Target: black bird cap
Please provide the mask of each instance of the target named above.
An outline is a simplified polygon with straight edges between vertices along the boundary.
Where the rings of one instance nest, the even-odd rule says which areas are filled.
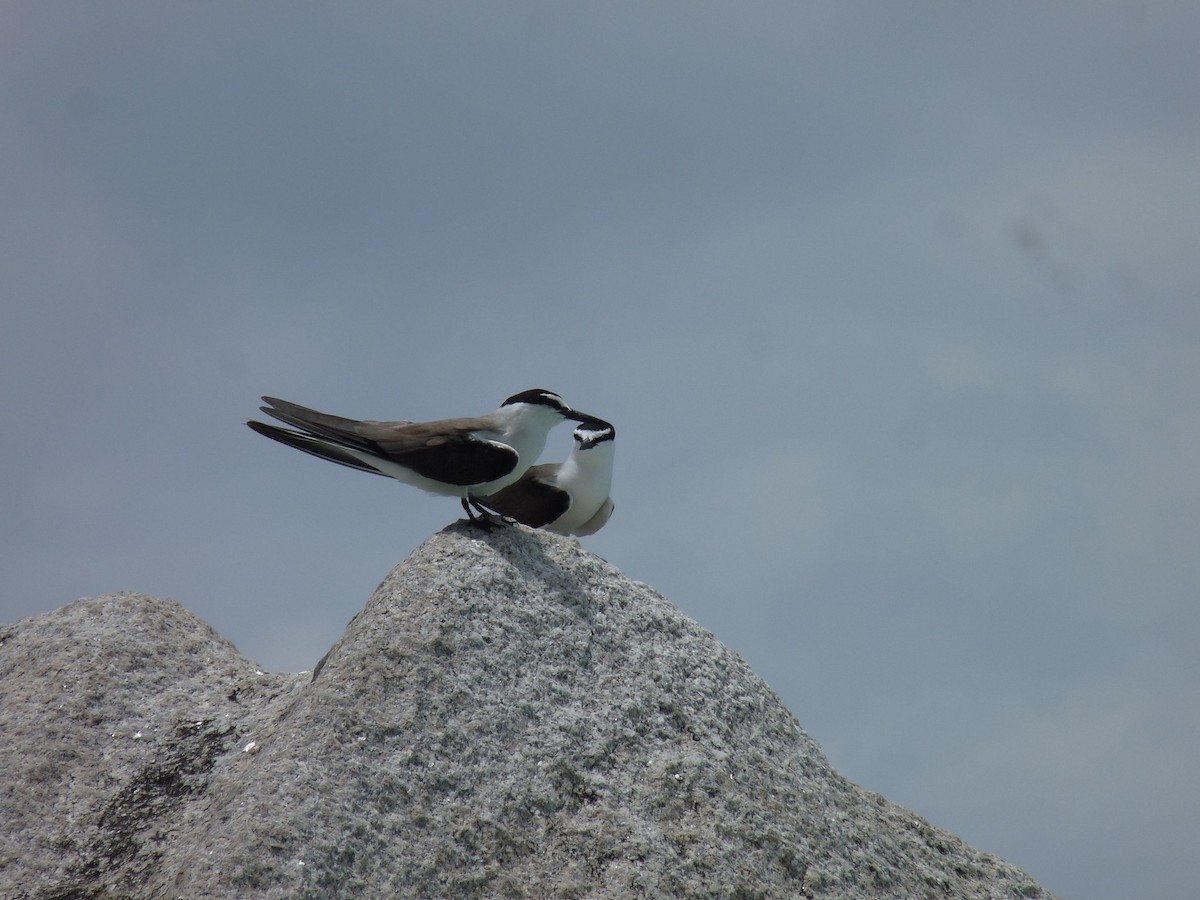
[[[584,447],[594,446],[605,441],[615,440],[615,428],[611,423],[593,416],[589,416],[580,420],[581,424],[574,429],[574,437]]]
[[[539,388],[527,390],[511,396],[505,400],[502,406],[523,403],[547,406],[558,411],[566,418],[581,422],[592,418],[583,413],[579,413],[567,406],[563,400],[557,393],[544,389]]]

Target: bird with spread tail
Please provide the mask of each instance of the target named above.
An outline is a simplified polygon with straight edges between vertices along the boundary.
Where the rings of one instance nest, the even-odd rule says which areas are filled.
[[[257,433],[315,456],[365,472],[389,477],[432,493],[459,497],[469,519],[477,522],[476,510],[489,522],[493,514],[480,504],[480,498],[497,493],[520,479],[541,454],[550,429],[563,421],[589,422],[595,418],[570,408],[558,394],[544,389],[532,389],[510,396],[496,411],[482,416],[445,419],[427,422],[358,420],[328,414],[276,398],[264,397],[263,412],[293,428],[254,421],[246,422]]]

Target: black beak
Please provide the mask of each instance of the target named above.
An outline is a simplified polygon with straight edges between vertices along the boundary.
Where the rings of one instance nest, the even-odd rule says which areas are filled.
[[[597,417],[567,407],[562,413],[566,419],[582,423],[598,421]]]

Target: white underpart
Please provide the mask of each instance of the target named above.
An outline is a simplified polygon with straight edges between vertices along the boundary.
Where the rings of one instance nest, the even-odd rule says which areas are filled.
[[[543,452],[549,431],[565,419],[559,412],[542,404],[517,403],[504,406],[487,417],[495,423],[494,428],[472,432],[477,439],[511,447],[518,453],[518,463],[513,470],[501,478],[486,483],[470,485],[452,485],[429,479],[399,464],[365,453],[352,450],[348,451],[376,469],[402,482],[436,494],[462,497],[490,495],[517,481]]]
[[[555,480],[558,487],[568,492],[572,503],[563,515],[544,528],[562,534],[587,535],[599,530],[607,521],[613,510],[613,504],[610,498],[615,441],[607,440],[584,449],[577,440],[568,458],[557,470]]]
[[[610,497],[605,500],[601,507],[591,519],[576,528],[572,529],[572,533],[579,536],[585,536],[593,534],[602,528],[607,522],[613,513],[615,506]]]

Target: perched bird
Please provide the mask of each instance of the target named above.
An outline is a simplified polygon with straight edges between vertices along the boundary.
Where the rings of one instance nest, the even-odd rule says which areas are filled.
[[[246,422],[255,432],[316,456],[363,471],[390,477],[433,493],[458,496],[469,518],[476,520],[472,507],[490,519],[491,514],[479,504],[478,498],[495,493],[518,480],[543,451],[549,430],[564,420],[590,421],[592,417],[569,408],[557,394],[543,389],[532,389],[510,396],[497,410],[484,416],[423,422],[355,420],[323,413],[286,401],[264,396],[263,412],[299,430],[293,430],[255,421]]]
[[[500,514],[532,527],[545,529],[563,534],[591,535],[605,525],[615,508],[610,494],[615,446],[615,428],[608,422],[594,418],[583,421],[574,431],[574,445],[567,460],[558,464],[542,464],[530,467],[518,481],[495,493],[479,498],[482,505]]]

